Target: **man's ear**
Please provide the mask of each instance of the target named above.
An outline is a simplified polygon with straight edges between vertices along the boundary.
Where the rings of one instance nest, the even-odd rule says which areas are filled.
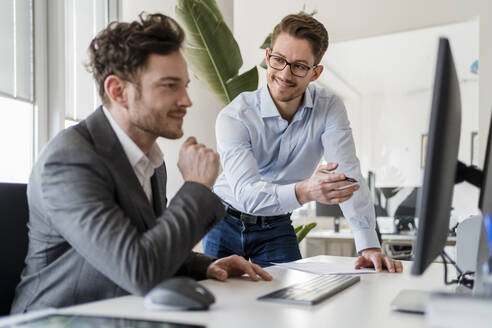
[[[310,80],[311,82],[317,80],[323,71],[324,67],[323,65],[319,65],[315,67],[313,71],[314,71],[312,76]]]
[[[270,56],[268,56],[271,51],[271,49],[270,48],[266,48],[265,51],[265,62],[268,68],[269,57]]]
[[[109,99],[111,103],[115,103],[122,107],[127,108],[127,94],[126,90],[128,83],[119,77],[115,75],[110,75],[105,79],[104,84],[105,92]]]

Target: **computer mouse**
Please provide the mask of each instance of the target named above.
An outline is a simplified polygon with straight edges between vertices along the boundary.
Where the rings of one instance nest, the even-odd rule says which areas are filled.
[[[198,282],[188,277],[175,277],[166,280],[160,283],[147,293],[144,300],[145,307],[150,310],[207,310],[211,304],[215,303],[215,298],[213,294]]]

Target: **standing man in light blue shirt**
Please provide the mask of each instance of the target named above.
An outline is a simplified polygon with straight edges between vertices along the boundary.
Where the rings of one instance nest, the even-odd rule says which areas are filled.
[[[324,68],[319,64],[328,46],[328,34],[323,25],[309,15],[288,15],[276,26],[272,36],[271,47],[266,50],[267,76],[267,86],[253,92],[243,92],[219,113],[216,126],[217,144],[223,168],[223,172],[215,182],[214,191],[224,202],[228,215],[203,240],[205,254],[217,257],[238,254],[262,266],[277,262],[288,262],[301,258],[295,234],[290,219],[290,212],[307,202],[316,201],[327,204],[339,204],[352,229],[359,257],[354,267],[375,267],[378,272],[385,267],[391,272],[402,272],[401,262],[392,260],[381,252],[375,229],[375,215],[368,188],[362,176],[345,107],[338,97],[310,82],[317,80]],[[323,153],[328,164],[318,166]],[[359,183],[354,184],[345,177],[355,178]]]

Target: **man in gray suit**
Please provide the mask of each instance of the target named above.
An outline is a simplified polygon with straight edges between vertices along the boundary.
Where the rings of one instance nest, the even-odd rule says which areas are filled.
[[[180,51],[185,33],[173,19],[154,13],[131,23],[112,23],[93,40],[89,48],[90,62],[89,67],[96,81],[103,105],[81,123],[60,133],[45,148],[32,171],[28,187],[29,217],[29,249],[24,270],[11,311],[22,312],[49,307],[60,307],[131,294],[143,295],[164,279],[177,275],[186,275],[197,279],[212,278],[222,280],[247,273],[253,281],[260,279],[271,280],[270,276],[259,267],[236,255],[218,260],[190,250],[225,214],[221,201],[211,190],[219,171],[218,155],[190,136],[180,149],[178,165],[185,182],[166,208],[166,171],[162,154],[155,140],[160,136],[171,139],[183,137],[182,124],[187,108],[192,105],[186,90],[189,80],[186,63]]]

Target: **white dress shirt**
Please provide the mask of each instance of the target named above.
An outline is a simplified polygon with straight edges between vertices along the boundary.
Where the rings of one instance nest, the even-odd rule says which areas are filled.
[[[145,193],[151,204],[153,200],[152,195],[151,178],[157,168],[163,164],[163,154],[156,142],[154,143],[147,156],[123,130],[119,126],[112,116],[108,109],[103,105],[103,110],[121,145]]]

